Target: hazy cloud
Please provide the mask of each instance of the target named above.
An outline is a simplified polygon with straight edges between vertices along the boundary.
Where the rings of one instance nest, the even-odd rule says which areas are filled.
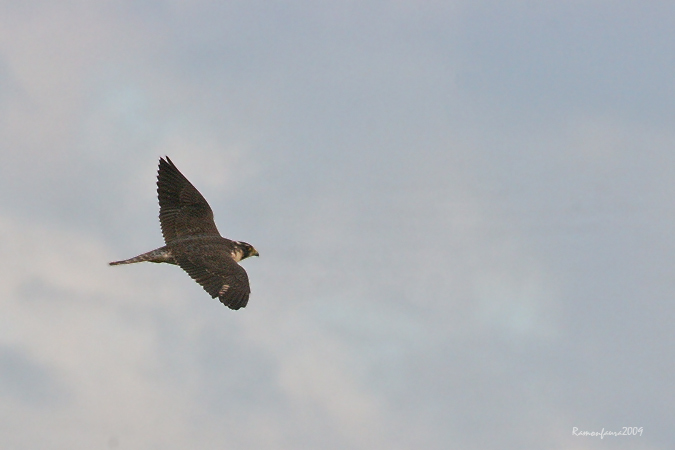
[[[353,448],[372,449],[671,448],[673,347],[670,335],[673,292],[673,168],[672,7],[663,1],[637,7],[632,2],[450,2],[376,1],[339,3],[230,1],[48,2],[0,2],[0,254],[0,445],[4,448]],[[176,267],[145,265],[110,268],[105,264],[161,245],[154,182],[158,157],[167,153],[210,202],[223,235],[253,243],[262,257],[244,263],[252,282],[252,298],[245,311],[227,311]],[[574,437],[571,429],[620,431],[625,426],[645,427],[642,437]]]

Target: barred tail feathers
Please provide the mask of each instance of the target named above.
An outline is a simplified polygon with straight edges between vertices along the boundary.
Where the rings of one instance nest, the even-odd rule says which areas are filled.
[[[114,261],[109,263],[110,266],[143,262],[165,263],[176,264],[174,260],[170,250],[165,246],[128,259],[119,261]]]

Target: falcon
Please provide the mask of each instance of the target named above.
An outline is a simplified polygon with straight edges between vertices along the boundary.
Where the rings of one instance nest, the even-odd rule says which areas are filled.
[[[246,306],[250,295],[249,279],[246,272],[239,262],[246,258],[259,255],[258,251],[251,245],[245,242],[229,240],[221,236],[215,224],[212,210],[203,196],[177,168],[168,156],[160,159],[157,180],[157,190],[160,209],[159,218],[165,245],[159,248],[126,260],[110,262],[110,266],[145,262],[177,264],[209,294],[231,309],[236,310]]]

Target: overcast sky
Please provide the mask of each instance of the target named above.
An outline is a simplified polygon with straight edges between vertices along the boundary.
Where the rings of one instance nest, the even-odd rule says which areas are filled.
[[[674,449],[675,298],[675,3],[667,1],[304,1],[84,1],[0,0],[0,447],[4,449],[209,449],[519,450]],[[106,264],[162,246],[155,181],[158,158],[167,154],[209,201],[222,235],[254,244],[262,256],[244,261],[253,290],[247,308],[233,312],[211,298],[178,267],[150,264],[110,267]],[[574,437],[574,427],[581,432],[643,427],[642,436]]]

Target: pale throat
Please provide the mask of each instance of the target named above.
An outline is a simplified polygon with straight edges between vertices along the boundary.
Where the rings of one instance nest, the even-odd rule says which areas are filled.
[[[234,249],[231,253],[232,258],[237,262],[241,261],[243,257],[244,253],[243,250],[239,249]]]

